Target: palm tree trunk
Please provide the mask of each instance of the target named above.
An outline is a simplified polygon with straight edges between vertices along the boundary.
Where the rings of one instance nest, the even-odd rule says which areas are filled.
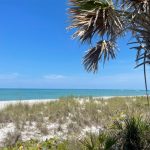
[[[145,50],[144,57],[144,78],[145,82],[146,96],[148,104],[149,107],[149,98],[148,91],[147,82],[146,69],[146,62],[145,64],[146,60],[146,56],[147,52]]]

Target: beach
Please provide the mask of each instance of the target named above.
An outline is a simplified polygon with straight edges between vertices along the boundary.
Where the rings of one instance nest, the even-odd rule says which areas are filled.
[[[43,102],[48,102],[56,100],[59,100],[59,98],[68,97],[73,97],[77,100],[81,101],[86,99],[89,99],[89,97],[93,97],[95,99],[109,99],[115,97],[130,97],[141,96],[145,94],[145,91],[141,90],[124,90],[106,89],[0,89],[0,109],[1,109],[10,104],[14,105],[15,104],[20,103],[32,105],[33,104]]]
[[[45,103],[58,100],[60,99],[31,99],[29,100],[10,100],[0,101],[0,109],[2,109],[9,105],[15,105],[20,103],[22,104],[26,104],[31,105],[39,103]],[[98,97],[93,97],[94,100],[101,99],[107,100],[112,98],[116,96],[100,96]],[[89,99],[89,97],[84,98],[80,97],[74,97],[74,99],[79,101],[81,103],[85,101],[88,101]],[[117,96],[120,97],[127,97],[125,96]],[[133,96],[127,96],[130,97],[135,97]]]
[[[86,136],[87,133],[92,133],[97,134],[101,131],[105,129],[105,126],[110,125],[114,118],[118,118],[123,117],[127,115],[135,114],[144,115],[144,118],[149,117],[149,111],[145,107],[146,102],[147,102],[145,97],[135,97],[131,96],[127,97],[122,96],[120,97],[111,97],[107,96],[105,97],[65,97],[58,99],[27,100],[19,101],[1,101],[0,104],[0,146],[7,145],[10,139],[15,139],[19,137],[19,140],[27,141],[31,139],[35,139],[39,141],[44,141],[51,138],[66,139],[70,139],[74,138],[77,139],[81,139]]]
[[[13,100],[5,101],[0,101],[0,109],[2,109],[9,105],[15,105],[19,103],[32,105],[38,103],[44,103],[59,100],[57,99],[33,99],[31,100],[19,100],[21,101],[17,100]]]

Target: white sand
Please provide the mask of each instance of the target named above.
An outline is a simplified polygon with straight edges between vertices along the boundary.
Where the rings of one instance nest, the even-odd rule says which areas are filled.
[[[60,99],[32,99],[30,100],[14,100],[4,101],[0,101],[0,109],[2,109],[7,106],[11,104],[14,105],[20,103],[32,105],[38,103],[44,103],[58,100]],[[80,102],[84,101],[82,102],[87,101],[89,100],[86,98],[82,98],[78,97],[80,98],[75,98],[75,100],[79,100]],[[95,99],[101,98],[106,99],[112,98],[110,97],[92,97]]]
[[[37,99],[32,99],[34,100],[19,100],[5,101],[0,101],[0,109],[2,109],[7,106],[11,104],[14,105],[20,103],[32,105],[38,103],[44,103],[57,100],[59,99],[39,99],[41,100]]]
[[[21,131],[21,136],[23,141],[25,141],[35,137],[41,141],[54,137],[65,138],[67,135],[67,130],[68,132],[67,125],[72,122],[71,121],[69,117],[73,114],[70,114],[66,123],[65,124],[61,124],[62,131],[58,131],[58,127],[61,126],[57,123],[49,123],[46,125],[49,132],[49,134],[44,136],[41,133],[37,127],[36,128],[36,123],[32,122],[32,125],[31,125],[26,122],[26,124],[23,131]],[[16,100],[10,101],[0,101],[0,109],[1,109],[11,104],[14,105],[20,103],[32,105],[38,103],[44,103],[59,100],[57,99],[36,99],[32,100],[24,100],[20,101]],[[13,132],[15,130],[15,126],[14,123],[8,123],[6,124],[0,124],[0,146],[4,145],[3,144],[3,142],[9,132]],[[89,132],[95,133],[99,133],[100,130],[102,130],[104,129],[100,126],[94,126],[90,127],[86,126],[81,132],[81,133],[78,138],[82,138],[83,137]],[[100,102],[99,99],[107,100],[111,98],[113,98],[113,96],[106,96],[104,97],[93,97],[93,99],[97,100],[94,102]],[[89,100],[89,98],[88,97],[82,98],[74,98],[80,102],[80,104],[84,104],[84,102],[88,102]],[[107,105],[107,101],[103,104]],[[127,96],[130,97],[135,97],[133,96]],[[135,101],[136,99],[134,98],[133,100]],[[118,97],[122,97],[122,96],[120,96]]]
[[[58,100],[60,99],[33,99],[29,100],[16,100],[4,101],[0,101],[0,109],[2,109],[10,104],[14,105],[20,103],[28,104],[31,105],[37,103],[44,103],[52,101]],[[136,97],[134,96],[101,96],[97,97],[94,97],[92,98],[96,100],[99,99],[107,100],[114,97]],[[79,97],[80,98],[75,98],[75,100],[79,100],[81,104],[82,103],[85,101],[89,101],[89,98],[87,97],[83,98]]]
[[[1,146],[4,140],[7,136],[8,133],[10,132],[14,132],[15,128],[15,125],[12,123],[9,123],[5,124],[0,124],[0,146]]]

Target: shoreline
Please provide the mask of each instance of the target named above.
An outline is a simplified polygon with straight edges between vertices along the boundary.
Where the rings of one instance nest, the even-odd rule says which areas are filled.
[[[65,98],[59,100],[57,99],[41,99],[43,100],[36,99],[32,100],[12,101],[0,101],[0,108],[0,148],[8,144],[12,141],[14,143],[12,139],[17,139],[19,135],[19,141],[25,142],[32,140],[38,140],[38,143],[45,141],[52,138],[63,139],[75,139],[80,140],[90,133],[97,134],[101,131],[105,130],[107,125],[110,126],[114,122],[114,118],[118,120],[130,115],[143,116],[143,118],[149,118],[149,112],[147,108],[146,101],[145,97],[137,96],[121,96],[115,97],[106,96],[104,97],[77,97]],[[19,103],[22,105],[14,105]],[[11,103],[10,107],[7,106]],[[53,103],[46,103],[51,102]]]
[[[38,103],[45,103],[53,101],[59,100],[59,98],[57,99],[37,99],[23,100],[7,100],[3,101],[5,100],[0,101],[0,110],[4,108],[9,105],[14,105],[19,103],[32,105]],[[107,100],[115,97],[119,97],[121,98],[128,97],[132,98],[133,97],[145,97],[145,95],[140,95],[136,96],[105,96],[91,97],[96,100],[99,99]],[[88,100],[87,98],[89,97],[75,97],[75,100],[84,101],[84,100]]]
[[[32,105],[38,103],[43,103],[41,102],[46,103],[47,102],[59,100],[60,99],[32,99],[30,100],[14,100],[0,101],[0,110],[8,106],[9,105],[14,105],[19,104],[19,103]]]

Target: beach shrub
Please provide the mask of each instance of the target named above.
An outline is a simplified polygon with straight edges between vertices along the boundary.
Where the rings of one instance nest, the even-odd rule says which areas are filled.
[[[19,131],[16,130],[12,132],[8,132],[6,138],[4,140],[4,142],[3,142],[6,147],[10,147],[11,148],[15,146],[17,142],[21,140],[21,135]]]
[[[19,139],[28,140],[35,137],[39,141],[44,137],[50,138],[51,137],[56,137],[62,139],[66,139],[70,141],[62,140],[61,143],[66,143],[68,150],[73,150],[71,149],[73,146],[74,150],[88,150],[86,146],[83,144],[84,140],[90,141],[90,136],[92,135],[94,139],[97,138],[99,129],[101,131],[99,138],[103,133],[107,137],[103,142],[98,139],[94,142],[99,141],[95,146],[100,142],[103,148],[106,143],[106,145],[111,143],[111,139],[117,139],[117,144],[112,147],[122,145],[123,141],[128,141],[125,138],[125,134],[130,133],[127,129],[133,130],[135,132],[137,128],[136,137],[140,136],[140,142],[138,142],[142,148],[142,145],[149,146],[150,133],[149,129],[148,124],[150,124],[150,113],[148,107],[144,104],[146,104],[146,97],[115,97],[108,100],[105,100],[101,98],[96,99],[92,98],[85,97],[80,101],[81,98],[70,98],[64,98],[60,100],[44,103],[37,103],[29,106],[22,104],[13,105],[5,107],[3,110],[0,110],[0,129],[8,130],[9,127],[15,128],[19,134],[21,134]],[[6,136],[7,133],[3,135],[10,141],[16,138],[8,138],[12,136]],[[16,143],[7,142],[7,147],[11,145],[15,145]],[[32,147],[37,147],[29,142],[25,142]],[[135,121],[131,121],[131,118],[135,118]],[[86,134],[92,132],[91,134],[86,136]],[[130,124],[132,128],[128,128]],[[58,140],[59,145],[60,144],[60,140]],[[0,147],[3,143],[0,143]],[[112,125],[113,121],[115,123]],[[14,132],[10,134],[15,134]],[[138,137],[135,141],[139,139]],[[119,128],[119,124],[121,128]],[[145,127],[144,122],[146,125]]]
[[[25,142],[20,142],[18,141],[14,146],[12,145],[5,148],[3,150],[32,150],[149,150],[150,148],[150,123],[147,121],[142,120],[142,118],[138,117],[126,117],[123,119],[121,118],[114,121],[114,123],[110,126],[109,126],[104,130],[99,132],[99,134],[95,134],[91,133],[86,135],[87,136],[81,139],[75,139],[77,140],[71,139],[63,140],[52,138],[43,142],[38,142],[38,140],[32,140]]]
[[[88,150],[110,150],[116,142],[116,140],[113,136],[112,138],[111,136],[104,133],[99,133],[99,135],[97,135],[91,134],[82,141],[81,142],[83,146],[83,149]]]
[[[91,135],[87,138],[85,138],[82,142],[86,150],[149,150],[150,148],[150,123],[146,121],[143,121],[142,118],[138,117],[128,117],[123,120],[117,120],[113,123],[112,128],[105,131],[103,132],[105,133],[101,133],[98,135]]]
[[[128,150],[141,150],[150,149],[150,123],[147,122],[142,120],[142,118],[138,117],[137,118],[133,117],[129,118],[124,119],[126,120],[120,121],[116,121],[114,124],[114,128],[116,133],[117,143],[116,147],[119,149]]]
[[[18,142],[14,145],[16,146],[9,146],[5,148],[1,149],[4,150],[67,150],[67,141],[63,141],[57,140],[54,138],[47,140],[43,142],[38,142],[37,140],[33,140],[31,139],[30,141],[22,142]]]

